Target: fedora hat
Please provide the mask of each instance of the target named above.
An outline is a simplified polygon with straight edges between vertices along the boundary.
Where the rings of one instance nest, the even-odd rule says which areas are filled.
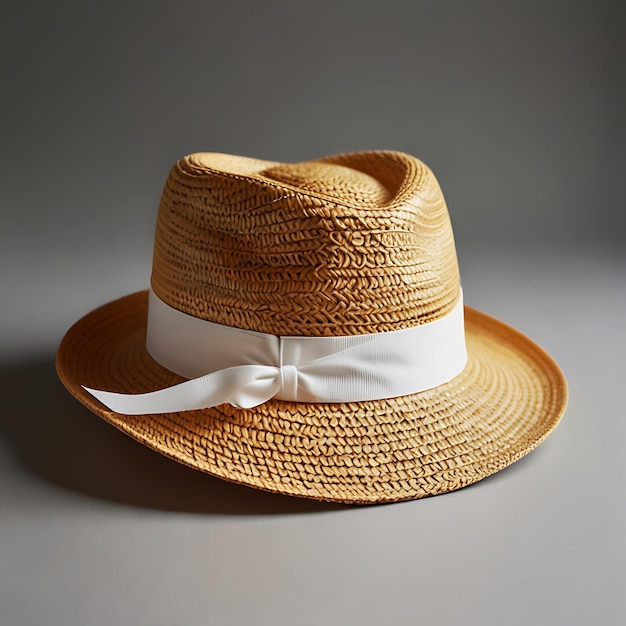
[[[215,153],[194,153],[178,161],[167,178],[158,212],[150,288],[108,303],[82,318],[65,334],[57,354],[57,372],[69,391],[93,412],[142,443],[179,462],[221,478],[273,492],[344,503],[370,503],[406,500],[453,491],[503,469],[538,446],[557,425],[567,402],[567,382],[555,361],[530,339],[496,319],[464,305],[452,229],[443,195],[431,170],[415,157],[399,152],[377,151],[337,155],[294,165]]]

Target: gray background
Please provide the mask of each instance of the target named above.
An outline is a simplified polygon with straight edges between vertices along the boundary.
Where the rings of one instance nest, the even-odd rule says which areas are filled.
[[[0,419],[0,624],[500,624],[622,624],[626,618],[623,589],[626,570],[623,390],[626,313],[624,175],[624,12],[617,1],[266,2],[4,2],[0,26],[1,112],[0,386],[4,407]],[[467,302],[513,324],[544,346],[560,362],[570,382],[571,402],[561,426],[539,450],[498,475],[454,494],[398,505],[356,508],[317,504],[233,486],[167,461],[100,422],[65,393],[53,373],[54,350],[64,331],[82,314],[110,299],[148,286],[155,212],[168,169],[184,154],[205,149],[289,161],[360,149],[400,149],[421,157],[435,172],[445,193],[454,226]]]

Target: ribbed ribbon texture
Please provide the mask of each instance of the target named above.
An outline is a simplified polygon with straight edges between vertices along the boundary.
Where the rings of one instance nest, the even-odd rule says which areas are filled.
[[[164,367],[190,380],[171,387],[143,394],[127,394],[84,388],[112,411],[130,415],[167,413],[204,409],[226,403],[242,408],[251,408],[272,399],[313,403],[360,402],[409,395],[439,386],[457,376],[464,368],[467,358],[464,331],[462,295],[451,313],[431,323],[395,331],[363,335],[328,337],[302,337],[280,336],[234,328],[199,319],[172,308],[150,291],[147,336],[147,348],[152,357]]]

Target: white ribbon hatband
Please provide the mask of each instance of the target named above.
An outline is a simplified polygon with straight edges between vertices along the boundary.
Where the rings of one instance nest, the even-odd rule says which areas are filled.
[[[463,371],[467,358],[465,339],[462,295],[451,313],[431,323],[395,331],[362,335],[329,337],[304,337],[280,336],[230,327],[199,319],[172,308],[150,291],[147,333],[147,348],[152,357],[164,367],[190,380],[165,389],[143,394],[123,394],[84,388],[112,411],[130,415],[167,413],[202,409],[228,403],[236,407],[249,408],[262,404],[272,398],[300,402],[356,402],[396,397],[425,391],[449,381]]]

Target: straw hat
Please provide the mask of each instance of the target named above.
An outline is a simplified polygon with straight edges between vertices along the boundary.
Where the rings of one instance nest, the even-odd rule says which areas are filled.
[[[398,152],[363,152],[289,164],[211,153],[192,154],[177,162],[164,187],[157,220],[151,288],[106,304],[75,323],[60,343],[56,368],[66,388],[93,412],[137,440],[175,460],[221,478],[278,493],[346,503],[371,503],[413,499],[455,490],[494,473],[536,448],[557,425],[567,402],[566,380],[553,359],[521,333],[463,304],[455,247],[445,201],[433,173],[417,158]],[[283,362],[283,353],[304,354],[310,347],[323,353],[309,372],[301,361]]]

